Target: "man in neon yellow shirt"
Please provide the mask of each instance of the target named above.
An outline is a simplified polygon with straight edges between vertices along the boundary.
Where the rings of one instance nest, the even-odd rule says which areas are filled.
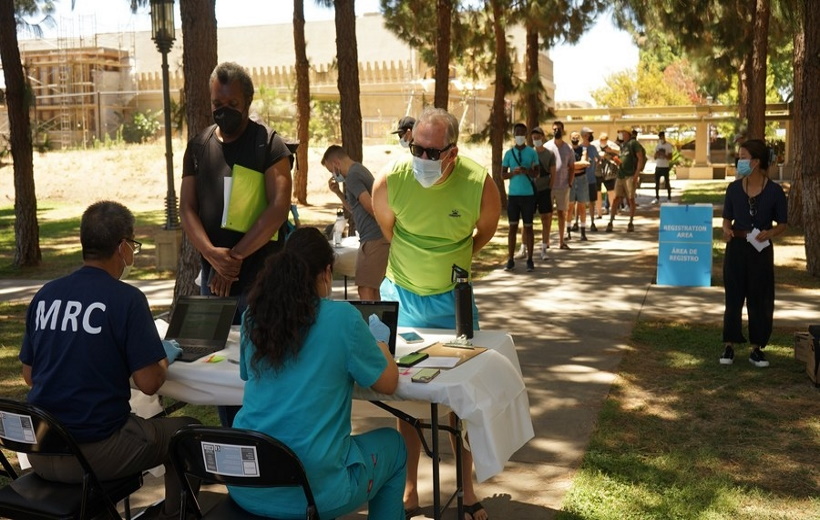
[[[490,241],[496,230],[501,210],[499,190],[485,168],[470,159],[458,156],[459,121],[443,109],[427,107],[418,119],[412,131],[413,139],[409,146],[413,159],[395,163],[374,183],[373,202],[376,217],[385,238],[391,241],[386,277],[379,290],[383,299],[399,301],[399,325],[405,326],[455,329],[455,306],[454,283],[451,277],[453,263],[470,272],[472,256]],[[416,486],[420,441],[414,429],[399,420],[399,428],[408,446],[407,478],[404,500],[406,510],[413,511],[418,508],[419,502]],[[473,520],[485,520],[487,516],[477,499],[471,478],[466,478],[464,484],[465,509]],[[468,476],[472,470],[472,455],[465,448],[462,468]],[[473,301],[473,323],[478,326],[477,309]]]

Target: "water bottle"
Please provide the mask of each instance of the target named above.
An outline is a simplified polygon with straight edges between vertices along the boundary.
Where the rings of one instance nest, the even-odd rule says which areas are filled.
[[[469,272],[453,263],[452,270],[452,281],[456,283],[454,290],[455,294],[455,308],[456,336],[471,339],[473,335],[472,293],[472,288],[469,282]]]
[[[333,240],[336,247],[340,246],[345,225],[344,213],[342,209],[337,210],[337,215],[336,220],[333,227]]]

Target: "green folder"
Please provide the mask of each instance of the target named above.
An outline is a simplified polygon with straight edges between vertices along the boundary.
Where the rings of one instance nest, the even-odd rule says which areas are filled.
[[[222,228],[244,233],[250,229],[268,205],[265,188],[265,177],[262,173],[235,163],[233,167],[230,188],[230,194],[226,194],[226,203],[223,210],[222,223]],[[277,240],[278,232],[273,235],[272,240]]]

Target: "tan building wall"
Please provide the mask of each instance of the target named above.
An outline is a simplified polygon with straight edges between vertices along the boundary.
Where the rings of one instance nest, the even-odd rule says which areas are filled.
[[[81,103],[88,112],[80,116],[72,116],[72,133],[61,127],[59,139],[62,143],[68,134],[75,145],[111,133],[135,111],[162,111],[161,56],[150,37],[150,31],[128,33],[104,33],[80,39],[23,40],[20,45],[24,61],[32,64],[43,55],[65,54],[66,48],[79,43],[85,46],[68,52],[83,52],[92,47],[116,50],[123,68],[118,77],[98,77]],[[363,134],[370,142],[393,138],[389,135],[400,116],[419,114],[425,104],[432,103],[434,86],[430,67],[422,63],[416,52],[386,29],[380,14],[357,16],[358,55],[360,62],[361,101]],[[218,28],[218,60],[235,61],[249,69],[256,87],[265,86],[292,93],[295,85],[293,37],[291,23],[265,26]],[[335,64],[335,23],[331,20],[305,23],[307,50],[311,65],[311,95],[317,99],[338,100]],[[492,82],[489,78],[472,85],[452,74],[450,88],[450,109],[462,122],[464,133],[479,131],[488,121],[492,98]],[[176,43],[169,54],[171,95],[176,101],[183,86],[182,69],[182,42],[185,36],[178,33]],[[539,61],[542,81],[550,99],[554,96],[552,62],[547,54],[541,54]],[[522,56],[525,45],[523,28],[513,27],[509,32],[511,40]],[[63,88],[54,103],[63,110],[74,103],[68,88]],[[37,116],[39,122],[69,119],[58,112],[45,111]],[[515,64],[520,75],[525,65]],[[57,64],[48,67],[65,67],[69,65]]]

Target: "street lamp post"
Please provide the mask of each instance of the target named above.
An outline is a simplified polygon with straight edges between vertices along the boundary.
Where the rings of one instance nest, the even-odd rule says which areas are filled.
[[[165,229],[170,230],[179,228],[177,201],[174,185],[173,162],[171,127],[171,107],[169,77],[168,54],[172,47],[175,39],[174,14],[174,0],[151,0],[152,38],[162,56],[163,105],[165,133],[166,157],[167,191],[165,204],[166,208],[166,218]]]

